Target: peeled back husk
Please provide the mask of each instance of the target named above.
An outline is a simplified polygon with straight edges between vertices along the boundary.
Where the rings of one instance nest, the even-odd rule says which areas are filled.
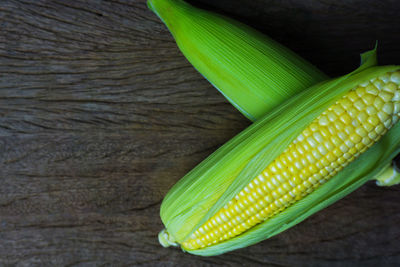
[[[400,66],[388,66],[376,67],[376,55],[375,50],[362,54],[363,65],[355,71],[347,75],[315,85],[288,100],[269,113],[228,142],[220,148],[190,172],[175,185],[166,196],[161,207],[161,217],[166,229],[166,235],[170,244],[179,244],[189,238],[191,234],[218,211],[276,158],[310,122],[318,116],[338,99],[356,85],[387,72],[398,70]],[[222,253],[254,244],[279,233],[300,222],[309,216],[347,195],[369,180],[374,178],[390,165],[391,160],[400,150],[400,124],[397,124],[369,149],[327,182],[305,197],[290,206],[276,215],[233,238],[205,248],[185,251],[193,254],[205,256],[217,255]]]

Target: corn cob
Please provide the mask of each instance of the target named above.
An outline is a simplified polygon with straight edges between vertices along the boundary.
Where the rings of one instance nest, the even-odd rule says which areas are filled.
[[[284,47],[265,36],[240,23],[214,13],[198,9],[180,0],[149,0],[148,5],[166,24],[173,34],[179,46],[190,62],[240,111],[253,121],[259,118],[284,100],[309,86],[329,78],[309,63]],[[397,170],[391,169],[384,175],[379,176],[378,185],[387,186],[397,182]],[[228,59],[230,64],[226,64]]]
[[[237,235],[272,216],[292,203],[310,193],[331,178],[377,141],[399,120],[400,112],[400,71],[395,71],[359,85],[353,89],[325,111],[310,124],[288,147],[285,151],[243,189],[223,208],[192,234],[190,238],[181,245],[185,249],[197,249],[221,242]]]
[[[168,193],[161,207],[161,217],[167,229],[159,234],[159,241],[165,246],[180,244],[183,250],[200,255],[214,255],[259,242],[290,227],[351,192],[384,170],[399,150],[400,144],[400,127],[394,124],[398,121],[400,108],[400,66],[373,67],[376,63],[375,51],[363,54],[363,65],[353,73],[312,87],[289,100],[254,124],[218,150],[188,174]]]
[[[238,22],[214,13],[196,8],[180,0],[149,0],[148,5],[162,20],[170,30],[182,52],[194,67],[207,79],[241,112],[249,119],[255,121],[289,97],[317,83],[327,79],[328,77],[312,65],[285,47],[247,26]]]
[[[219,15],[195,8],[179,0],[149,0],[148,5],[166,24],[174,35],[180,48],[194,66],[221,91],[224,96],[240,111],[253,121],[265,114],[279,103],[310,85],[326,79],[325,75],[303,59],[279,44],[242,24]],[[397,177],[397,171],[390,169],[377,181],[377,185],[390,185],[398,182],[392,177]],[[230,64],[223,64],[228,59]],[[227,44],[233,45],[230,49]]]

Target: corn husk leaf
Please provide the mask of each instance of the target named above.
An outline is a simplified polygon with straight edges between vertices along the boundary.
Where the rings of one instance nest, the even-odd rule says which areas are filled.
[[[290,99],[278,107],[225,144],[190,172],[173,187],[163,201],[160,214],[163,222],[168,232],[176,242],[180,243],[221,208],[266,167],[282,152],[307,125],[349,90],[358,84],[387,72],[399,69],[399,66],[390,66],[376,67],[376,49],[362,55],[362,66],[350,74],[315,85]],[[279,214],[234,238],[216,245],[201,249],[187,251],[193,254],[206,256],[219,254],[255,243],[270,237],[298,223],[317,211],[336,201],[357,188],[379,171],[398,151],[400,143],[400,129],[397,124],[376,144],[342,171],[309,195]]]
[[[180,0],[149,0],[148,5],[162,20],[168,27],[181,51],[197,70],[209,81],[242,113],[248,118],[253,121],[261,117],[288,98],[317,83],[327,79],[328,77],[312,65],[288,49],[264,35],[241,23],[215,13],[196,8]]]

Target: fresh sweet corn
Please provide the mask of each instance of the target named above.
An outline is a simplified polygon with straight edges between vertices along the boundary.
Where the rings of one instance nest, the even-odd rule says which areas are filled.
[[[182,52],[198,71],[202,74],[240,111],[251,120],[255,120],[261,117],[280,103],[309,86],[329,78],[309,63],[286,48],[243,24],[212,12],[196,8],[180,0],[148,0],[148,5],[165,23],[170,30]],[[389,175],[386,180],[397,176],[397,172],[392,169],[385,172]],[[382,177],[377,185],[388,185]],[[382,81],[377,81],[374,85],[378,86]],[[396,179],[390,183],[398,182]],[[388,174],[393,173],[393,177]]]
[[[367,82],[359,85],[351,90],[314,120],[288,147],[284,152],[246,186],[231,200],[211,218],[194,232],[181,246],[185,249],[195,249],[207,247],[238,235],[282,210],[291,204],[307,195],[331,178],[376,142],[399,120],[400,112],[400,71],[394,71]]]
[[[262,116],[287,99],[308,87],[329,78],[312,65],[286,48],[267,37],[238,22],[212,12],[196,8],[180,0],[148,0],[148,5],[162,20],[170,30],[182,52],[198,71],[205,77],[241,112],[248,118],[254,121]],[[375,91],[384,81],[376,81],[368,90]],[[385,172],[391,177],[388,173],[394,173],[393,177],[397,177],[397,172],[392,169]],[[376,105],[381,105],[385,99],[378,98]],[[365,101],[372,101],[373,97],[366,94]],[[381,179],[377,185],[389,185]]]
[[[161,18],[173,35],[179,48],[193,66],[209,81],[241,112],[249,119],[254,121],[262,116],[288,98],[319,82],[329,78],[315,67],[288,49],[264,35],[243,24],[218,14],[197,8],[181,0],[148,0],[148,6]]]
[[[161,208],[161,217],[166,228],[159,234],[159,240],[164,246],[177,245],[189,253],[206,256],[219,254],[259,242],[287,229],[355,190],[367,181],[387,172],[392,158],[400,151],[400,125],[395,123],[399,120],[400,102],[400,66],[376,67],[375,49],[362,55],[362,66],[350,74],[314,86],[288,100],[248,128],[219,149],[179,181],[164,199]]]

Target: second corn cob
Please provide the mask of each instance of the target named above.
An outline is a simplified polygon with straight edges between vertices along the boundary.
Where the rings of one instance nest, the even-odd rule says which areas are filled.
[[[243,24],[218,14],[197,8],[181,0],[149,0],[148,5],[165,23],[173,35],[181,51],[197,70],[207,79],[241,112],[248,118],[253,121],[261,117],[289,97],[317,83],[327,79],[328,77],[312,65],[288,49],[264,35]]]

